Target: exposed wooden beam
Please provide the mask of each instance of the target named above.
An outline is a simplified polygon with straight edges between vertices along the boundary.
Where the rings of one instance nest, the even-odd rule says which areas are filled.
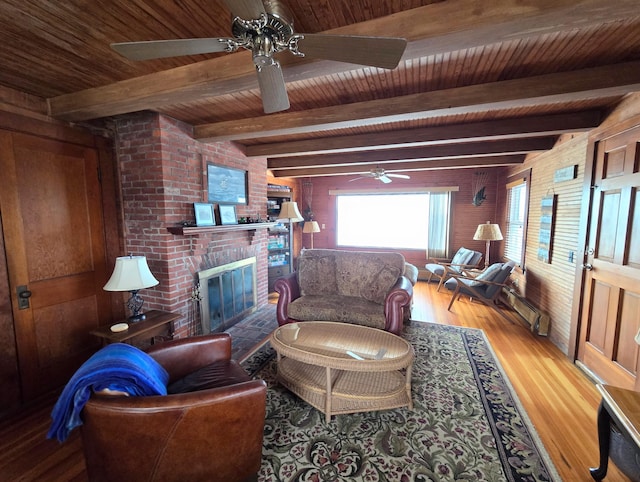
[[[602,117],[601,112],[596,109],[583,112],[493,120],[480,122],[381,132],[326,138],[316,138],[297,141],[259,144],[246,146],[244,150],[245,155],[250,158],[317,154],[403,147],[412,147],[450,143],[473,142],[492,139],[493,140],[520,138],[581,132],[591,129],[599,125]]]
[[[496,0],[479,4],[476,0],[448,0],[381,18],[328,31],[325,33],[403,37],[408,40],[409,45],[403,58],[405,60],[518,38],[525,38],[535,34],[556,32],[574,28],[584,28],[596,23],[625,19],[637,14],[637,0],[581,0]],[[206,97],[231,93],[258,87],[249,52],[243,51],[172,69],[48,99],[50,115],[66,120],[79,121],[193,101]],[[283,56],[281,60],[285,81],[291,82],[362,68],[356,65],[327,61],[314,61]]]
[[[0,104],[11,106],[26,111],[31,111],[40,115],[43,115],[47,113],[47,104],[45,99],[9,88],[5,86],[0,86]]]
[[[443,159],[427,161],[419,161],[388,163],[384,165],[385,170],[389,172],[406,172],[430,170],[466,168],[495,167],[522,164],[526,156],[519,154],[517,155],[512,155],[481,157],[456,159]],[[341,175],[356,175],[368,172],[377,165],[373,164],[367,165],[337,166],[329,167],[296,169],[274,170],[272,173],[274,177],[286,177],[290,178]]]
[[[459,158],[488,156],[546,151],[552,148],[555,143],[556,137],[542,137],[540,138],[510,139],[505,140],[473,142],[460,144],[450,144],[434,146],[424,146],[405,148],[386,149],[377,151],[361,151],[346,153],[290,157],[268,158],[266,167],[271,170],[310,167],[339,166],[358,164],[373,164],[411,160],[430,160],[446,158]]]
[[[216,123],[196,126],[194,132],[195,137],[204,142],[223,141],[291,134],[299,134],[326,129],[351,128],[357,120],[357,125],[371,125],[386,122],[397,122],[421,118],[515,108],[547,103],[566,102],[620,95],[640,90],[640,60],[599,67],[454,88],[350,104]]]

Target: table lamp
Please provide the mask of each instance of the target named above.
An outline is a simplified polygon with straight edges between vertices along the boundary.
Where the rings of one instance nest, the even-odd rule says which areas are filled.
[[[281,210],[277,217],[279,219],[286,219],[292,222],[299,222],[304,220],[299,210],[296,202],[283,202],[281,206]]]
[[[311,237],[311,249],[313,249],[313,234],[321,231],[318,222],[316,221],[306,221],[304,224],[303,229],[303,233],[309,233]]]
[[[129,291],[131,295],[127,303],[127,307],[131,310],[132,314],[127,320],[131,322],[136,322],[145,319],[145,315],[140,312],[143,304],[143,300],[138,293],[140,289],[148,288],[157,285],[159,282],[150,271],[145,256],[130,256],[117,257],[113,273],[103,289],[107,291]]]
[[[488,267],[489,263],[490,241],[503,240],[503,237],[501,231],[498,224],[492,224],[488,220],[486,224],[480,224],[477,229],[473,237],[474,240],[481,240],[486,241],[485,270]]]

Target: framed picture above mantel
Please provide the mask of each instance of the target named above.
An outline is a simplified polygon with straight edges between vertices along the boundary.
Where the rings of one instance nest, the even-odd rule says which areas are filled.
[[[248,174],[246,170],[239,169],[207,163],[207,202],[212,203],[243,204],[248,204]]]

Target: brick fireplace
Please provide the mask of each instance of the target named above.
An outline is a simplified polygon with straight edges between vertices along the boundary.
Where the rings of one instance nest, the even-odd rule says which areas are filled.
[[[267,230],[262,229],[187,236],[171,234],[166,228],[186,221],[193,221],[193,202],[206,202],[206,168],[207,162],[248,171],[249,192],[247,205],[237,205],[237,217],[266,217],[266,159],[249,160],[231,143],[203,144],[193,139],[191,126],[155,113],[142,112],[115,118],[115,144],[121,187],[121,205],[124,222],[124,254],[146,255],[151,270],[160,282],[158,286],[144,291],[145,309],[160,309],[179,313],[183,315],[175,324],[176,336],[183,337],[202,333],[199,309],[193,295],[200,271],[252,257],[256,257],[256,291],[257,307],[267,303]]]
[[[200,309],[202,329],[202,334],[224,331],[240,321],[246,315],[256,310],[256,258],[252,257],[198,272],[199,279]]]

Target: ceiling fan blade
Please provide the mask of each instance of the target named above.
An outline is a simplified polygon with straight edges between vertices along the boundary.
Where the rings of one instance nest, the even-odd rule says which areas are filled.
[[[266,113],[270,113],[282,111],[289,109],[290,105],[282,71],[279,64],[275,61],[270,64],[256,66],[259,86],[261,93],[264,111]]]
[[[307,56],[311,57],[390,69],[396,68],[404,52],[407,43],[405,39],[396,38],[313,34],[301,34],[304,38],[298,41],[298,50]]]
[[[239,17],[244,20],[250,20],[259,18],[261,14],[266,13],[262,0],[222,0],[224,2],[231,12],[233,17]]]
[[[367,177],[369,176],[360,176],[349,180],[348,182],[351,182],[366,178]]]
[[[145,60],[169,57],[212,53],[225,51],[228,45],[227,41],[232,39],[220,38],[199,38],[197,39],[182,39],[115,43],[111,44],[111,48],[125,57],[131,60]]]
[[[410,179],[410,176],[402,174],[398,174],[390,173],[388,174],[386,174],[386,176],[391,177],[406,179]]]
[[[393,182],[392,181],[387,175],[382,175],[377,178],[382,182],[386,184],[389,183]]]

